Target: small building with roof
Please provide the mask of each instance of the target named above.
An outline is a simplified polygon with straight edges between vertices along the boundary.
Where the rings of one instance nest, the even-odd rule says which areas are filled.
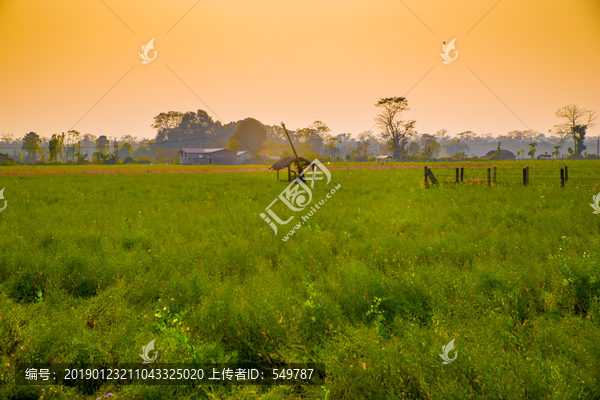
[[[6,164],[9,165],[15,163],[20,163],[20,161],[12,159],[7,155],[0,153],[0,165],[2,165],[6,160]]]
[[[491,160],[516,160],[516,158],[515,154],[508,150],[504,149],[500,150],[500,157],[498,157],[498,150],[493,150],[488,152],[483,158],[487,158]]]
[[[235,151],[223,148],[209,148],[205,149],[197,148],[182,148],[177,153],[180,159],[180,165],[237,165],[237,152]]]
[[[252,158],[252,154],[250,152],[246,151],[238,151],[237,154],[236,159],[237,157],[237,164],[243,164],[248,160]]]

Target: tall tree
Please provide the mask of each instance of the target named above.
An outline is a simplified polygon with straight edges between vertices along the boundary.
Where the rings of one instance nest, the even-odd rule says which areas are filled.
[[[57,134],[53,134],[49,143],[48,147],[50,160],[55,161],[59,151],[60,140]]]
[[[562,119],[561,123],[554,126],[553,132],[562,138],[569,135],[574,139],[574,149],[573,153],[577,156],[581,155],[581,152],[586,148],[583,142],[584,142],[587,129],[596,126],[594,122],[596,119],[595,111],[587,110],[579,107],[573,104],[568,104],[570,105],[564,106],[555,113],[557,117]]]
[[[110,142],[108,138],[106,136],[102,135],[96,141],[96,146],[95,146],[98,151],[99,152],[103,153],[103,154],[108,152],[110,147]]]
[[[226,145],[226,149],[228,149],[234,151],[240,151],[241,147],[241,143],[240,141],[236,139],[235,135],[232,135],[230,138],[229,142]]]
[[[69,153],[72,155],[72,158],[74,162],[75,154],[75,144],[79,144],[80,146],[79,140],[80,142],[81,133],[75,130],[71,130],[67,132],[67,137],[66,142],[62,141],[66,147],[65,148],[65,152],[67,156],[67,161],[69,157]],[[71,150],[69,151],[69,145]]]
[[[150,126],[157,130],[156,142],[162,142],[168,140],[168,136],[171,131],[178,127],[182,119],[184,114],[180,112],[176,111],[170,111],[167,113],[160,113],[158,116],[154,117],[154,123]]]
[[[447,140],[449,137],[448,132],[446,129],[442,129],[438,131],[437,131],[435,135],[434,136],[439,139],[442,140]]]
[[[138,142],[137,137],[133,137],[132,135],[128,134],[123,136],[118,140],[121,142],[129,142],[130,144]]]
[[[331,136],[331,129],[324,123],[320,121],[316,121],[308,127],[314,132],[313,136],[313,140],[306,144],[311,144],[317,153],[321,153],[322,150],[326,142]]]
[[[336,160],[337,154],[336,156],[337,144],[342,144],[342,140],[338,137],[330,137],[327,139],[327,143],[326,147],[331,150],[330,151],[330,155],[332,151],[333,152],[332,157],[332,161],[335,162]]]
[[[531,156],[532,160],[537,150],[535,148],[537,145],[537,143],[533,142],[535,143],[530,143],[529,145],[531,148],[527,154]]]
[[[435,136],[428,134],[422,134],[421,137],[422,148],[421,153],[424,160],[431,161],[433,157],[437,157],[440,151],[441,147],[439,143],[436,140]]]
[[[469,146],[465,143],[463,143],[460,139],[456,139],[451,141],[446,145],[444,147],[448,156],[452,156],[457,153],[462,152],[467,152],[470,150]]]
[[[255,155],[260,153],[263,149],[267,132],[263,124],[252,118],[247,118],[240,123],[234,134],[236,140],[237,140],[241,143],[240,150],[250,151],[251,154]]]
[[[133,154],[133,149],[132,145],[128,142],[125,142],[124,144],[120,146],[118,151],[119,159],[125,159],[125,157],[130,156]]]
[[[218,143],[217,137],[225,135],[227,128],[231,129],[231,127],[223,127],[220,121],[215,122],[206,111],[200,109],[196,112],[188,112],[184,113],[172,111],[168,113],[162,113],[154,118],[155,123],[151,126],[157,130],[156,142],[163,148],[198,147],[208,147]]]
[[[35,132],[29,132],[24,136],[22,145],[22,149],[28,153],[27,158],[28,161],[35,161],[37,157],[37,152],[39,152],[40,148],[39,144],[41,143],[41,139],[39,135]]]
[[[420,150],[420,145],[415,142],[411,142],[408,147],[408,151],[409,156],[414,157],[416,157],[418,154]]]
[[[382,98],[375,105],[382,109],[376,119],[377,123],[382,130],[382,138],[389,143],[392,148],[394,160],[404,161],[405,147],[411,137],[415,132],[414,128],[416,123],[415,119],[406,121],[401,119],[401,115],[403,111],[409,110],[407,100],[403,97],[394,97],[390,98]]]

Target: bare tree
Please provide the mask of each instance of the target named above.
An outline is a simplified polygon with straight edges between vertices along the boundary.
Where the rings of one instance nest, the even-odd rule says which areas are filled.
[[[405,148],[410,138],[415,132],[414,126],[417,120],[401,120],[401,112],[409,110],[406,98],[402,97],[394,97],[390,98],[382,98],[375,104],[382,109],[381,113],[377,116],[376,121],[382,131],[381,135],[383,139],[387,141],[392,149],[394,160],[404,161],[406,151]]]
[[[586,147],[583,143],[585,139],[586,131],[595,125],[594,121],[596,120],[595,111],[588,110],[580,108],[573,104],[564,106],[555,113],[555,115],[563,120],[563,122],[554,126],[554,133],[561,137],[561,139],[569,135],[573,138],[575,147],[574,154],[578,156]]]
[[[449,137],[448,132],[446,129],[442,129],[438,131],[437,131],[435,135],[432,136],[434,136],[442,141],[445,140],[447,140]]]

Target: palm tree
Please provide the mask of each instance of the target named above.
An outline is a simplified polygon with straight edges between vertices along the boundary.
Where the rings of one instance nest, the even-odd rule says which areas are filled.
[[[562,147],[560,146],[554,146],[555,150],[556,151],[552,153],[557,159],[560,155],[560,151],[558,150]]]

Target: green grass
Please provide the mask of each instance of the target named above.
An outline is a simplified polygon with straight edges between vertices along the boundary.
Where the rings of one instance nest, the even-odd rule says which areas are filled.
[[[330,186],[315,185],[313,201],[322,199],[333,184],[342,186],[286,243],[258,216],[288,184],[275,181],[274,173],[65,175],[27,176],[0,176],[0,186],[9,205],[0,216],[0,399],[94,399],[111,391],[117,399],[189,399],[206,398],[267,399],[310,398],[555,399],[600,398],[600,218],[589,205],[600,176],[559,188],[557,179],[527,187],[510,183],[489,187],[482,185],[442,185],[424,190],[421,169],[366,170],[333,170]],[[325,386],[286,387],[142,386],[73,388],[13,385],[15,362],[141,362],[138,353],[154,337],[161,363],[260,361],[264,362],[322,362],[328,370]],[[441,347],[456,338],[457,360],[442,366]],[[599,164],[570,162],[574,174]],[[546,167],[555,175],[558,164]]]

